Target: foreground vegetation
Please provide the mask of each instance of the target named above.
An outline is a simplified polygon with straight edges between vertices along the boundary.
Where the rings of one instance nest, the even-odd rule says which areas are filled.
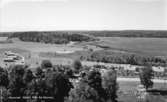
[[[89,71],[91,72],[85,70],[85,72],[80,75],[80,81],[76,83],[77,80],[79,80],[77,75],[74,75],[81,71],[82,67],[81,63],[77,61],[73,63],[73,67],[65,66],[52,66],[52,65],[49,60],[44,60],[41,65],[41,67],[37,68],[35,72],[32,72],[29,68],[28,70],[28,66],[22,66],[20,65],[12,66],[6,70],[7,69],[0,68],[0,82],[1,90],[3,94],[3,102],[44,102],[42,101],[49,102],[85,102],[89,101],[94,102],[106,102],[107,100],[111,100],[115,102],[117,97],[116,92],[117,88],[115,88],[117,83],[116,82],[116,74],[113,74],[113,77],[107,77],[107,76],[102,79],[101,74],[99,71],[95,70]],[[115,71],[109,71],[107,75],[110,74],[115,73]],[[111,84],[109,83],[107,82],[111,82]]]
[[[113,68],[109,68],[106,72],[102,73],[98,67],[99,66],[94,66],[93,68],[86,66],[82,66],[81,62],[77,60],[73,62],[74,63],[70,66],[56,65],[53,66],[51,62],[48,60],[43,60],[40,67],[36,68],[36,71],[32,71],[27,67],[29,66],[23,66],[19,65],[13,66],[7,69],[0,68],[0,84],[1,88],[0,88],[3,94],[3,102],[44,102],[42,101],[49,102],[116,102],[120,100],[120,97],[126,97],[122,94],[118,91],[120,87],[117,81],[117,71]],[[153,76],[151,69],[150,70],[147,66],[140,74],[141,82],[147,89],[153,86],[152,80],[151,80]],[[130,99],[128,95],[125,100],[122,102],[129,102],[126,100],[130,100],[133,102],[135,98],[135,93],[129,95],[134,95]],[[148,98],[149,99],[145,102],[154,102],[154,101]]]

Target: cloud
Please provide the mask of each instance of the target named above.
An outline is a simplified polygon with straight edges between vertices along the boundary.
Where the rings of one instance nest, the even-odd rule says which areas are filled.
[[[53,1],[58,2],[67,2],[69,0],[0,0],[0,8],[2,8],[8,4],[10,3],[17,2],[48,2],[50,1],[55,2]]]

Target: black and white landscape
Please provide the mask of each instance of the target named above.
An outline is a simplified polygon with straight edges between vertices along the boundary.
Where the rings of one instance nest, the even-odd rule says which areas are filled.
[[[166,102],[167,100],[167,18],[167,2],[164,0],[0,0],[0,102]]]

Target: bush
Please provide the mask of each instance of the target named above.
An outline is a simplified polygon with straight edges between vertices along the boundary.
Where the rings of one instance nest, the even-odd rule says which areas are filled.
[[[74,70],[73,68],[74,72],[79,73],[79,72],[82,68],[82,64],[81,64],[80,60],[76,60],[73,62],[73,66]]]
[[[51,68],[52,66],[52,64],[50,60],[43,60],[41,63],[41,68],[44,69]]]

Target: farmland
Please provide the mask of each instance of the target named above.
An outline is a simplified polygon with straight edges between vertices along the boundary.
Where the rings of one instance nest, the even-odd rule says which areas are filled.
[[[101,45],[101,47],[105,46],[106,47],[112,51],[124,52],[135,53],[150,55],[155,56],[167,56],[167,48],[166,43],[167,45],[167,39],[165,38],[134,38],[116,37],[99,37],[100,39],[100,41],[88,42],[89,43],[83,42],[84,43],[75,44],[75,47],[70,46],[63,44],[48,44],[31,42],[27,42],[15,41],[14,43],[8,44],[1,44],[0,48],[18,48],[32,51],[33,52],[48,52],[63,51],[63,49],[68,49],[68,51],[71,51],[76,50],[74,51],[84,50],[81,48],[85,45],[92,45],[96,46]]]
[[[100,37],[100,40],[99,45],[106,46],[108,46],[112,51],[112,49],[120,51],[135,53],[137,53],[146,55],[157,56],[167,56],[167,48],[166,43],[167,45],[167,39],[165,38],[134,38],[118,37]]]

